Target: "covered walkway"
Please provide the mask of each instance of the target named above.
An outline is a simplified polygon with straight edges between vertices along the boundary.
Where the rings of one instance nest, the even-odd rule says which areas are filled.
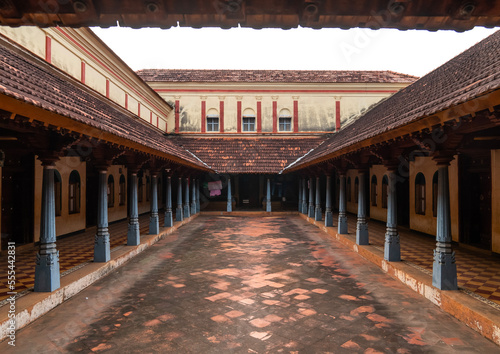
[[[494,352],[498,347],[442,311],[353,252],[326,237],[324,233],[296,216],[276,216],[258,218],[219,216],[201,216],[167,238],[162,240],[130,261],[121,268],[95,283],[18,333],[16,337],[16,351],[26,353],[94,351],[223,353],[304,352],[429,352]],[[0,346],[2,352],[9,348],[4,341]]]

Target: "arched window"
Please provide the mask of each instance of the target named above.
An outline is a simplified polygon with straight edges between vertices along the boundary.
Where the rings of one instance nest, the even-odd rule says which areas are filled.
[[[61,216],[62,208],[62,179],[60,173],[56,170],[54,170],[54,184],[55,204],[55,216]]]
[[[256,123],[255,113],[252,109],[248,108],[246,109],[245,109],[243,113],[242,120],[243,131],[246,132],[253,132],[256,130],[256,126],[255,121]]]
[[[416,214],[425,215],[426,201],[425,195],[426,191],[426,186],[425,177],[422,173],[418,173],[416,176],[415,181],[415,210]]]
[[[143,200],[143,182],[142,177],[139,177],[138,180],[138,203],[141,203]]]
[[[347,201],[350,202],[352,201],[352,197],[351,184],[351,179],[349,176],[347,179],[347,185],[346,189],[347,197]]]
[[[146,178],[146,201],[148,201],[150,200],[151,188],[151,183],[150,178],[148,175]]]
[[[382,181],[382,208],[388,208],[388,179],[387,175],[384,175]]]
[[[109,175],[107,183],[107,194],[108,204],[108,208],[113,207],[114,207],[114,179],[113,175]]]
[[[120,175],[119,184],[119,205],[125,205],[126,199],[126,180],[123,174]]]
[[[219,114],[217,110],[212,108],[208,110],[206,118],[207,130],[207,132],[218,132],[219,130]]]
[[[282,132],[288,132],[292,130],[292,117],[291,112],[287,109],[281,109],[279,113],[279,131]]]
[[[437,211],[438,191],[438,172],[436,171],[433,176],[432,186],[433,204],[432,206],[433,210],[433,216],[436,217],[437,217]]]
[[[358,203],[359,195],[359,178],[357,177],[355,178],[354,187],[354,202],[357,203]]]
[[[377,206],[377,178],[374,174],[371,179],[371,205],[373,206]]]
[[[77,170],[73,170],[70,175],[69,179],[68,202],[68,206],[69,214],[74,214],[80,212],[80,176]]]

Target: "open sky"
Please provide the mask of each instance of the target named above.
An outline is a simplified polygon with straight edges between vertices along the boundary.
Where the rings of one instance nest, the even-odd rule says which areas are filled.
[[[324,70],[390,70],[420,76],[424,75],[488,36],[498,30],[478,27],[466,32],[442,31],[432,32],[420,30],[401,31],[390,29],[373,30],[356,28],[348,30],[334,29],[315,30],[306,28],[300,28],[288,30],[274,29],[255,30],[246,28],[237,28],[226,30],[215,28],[194,29],[177,27],[165,30],[154,28],[133,29],[113,27],[107,29],[93,28],[94,32],[134,70],[149,68],[182,69],[259,69]]]

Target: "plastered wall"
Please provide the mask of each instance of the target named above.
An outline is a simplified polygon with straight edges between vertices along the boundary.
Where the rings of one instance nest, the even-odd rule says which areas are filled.
[[[372,186],[371,184],[372,176],[376,176],[377,180],[377,202],[375,207],[370,199],[368,202],[370,210],[370,218],[373,219],[385,222],[387,221],[387,208],[384,208],[382,202],[383,197],[382,190],[383,178],[386,174],[389,178],[387,170],[383,165],[375,165],[370,168],[370,173],[368,181],[370,190],[370,197],[371,199],[371,190]]]

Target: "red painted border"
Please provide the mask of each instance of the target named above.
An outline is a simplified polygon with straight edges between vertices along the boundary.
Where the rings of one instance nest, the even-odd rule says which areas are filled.
[[[204,133],[206,132],[206,102],[207,101],[203,100],[201,102],[201,132]]]
[[[177,100],[175,102],[175,133],[179,133],[179,122],[180,106],[180,102],[181,101]]]
[[[82,61],[81,64],[81,81],[84,85],[85,84],[86,72],[86,65],[84,61]]]
[[[190,93],[188,92],[197,93],[201,92],[212,93],[394,93],[399,91],[397,90],[338,90],[313,90],[315,89],[307,90],[244,90],[239,90],[217,89],[206,89],[208,90],[200,89],[155,89],[156,92],[183,92]]]
[[[51,38],[48,36],[46,36],[45,47],[45,60],[49,63],[51,63]]]
[[[340,101],[336,101],[336,129],[337,131],[340,130],[341,125],[340,118]]]
[[[220,101],[220,128],[219,130],[222,134],[224,131],[224,101]]]
[[[278,126],[277,117],[277,101],[273,101],[273,114],[273,133],[277,133],[277,124]]]
[[[257,101],[257,133],[261,133],[262,131],[262,103],[261,101]]]
[[[56,27],[62,34],[76,45],[88,55],[97,63],[106,70],[110,73],[132,91],[135,93],[154,108],[160,112],[164,114],[166,120],[168,115],[149,100],[147,98],[140,94],[140,92],[136,90],[130,85],[121,77],[91,53],[75,39],[67,33],[60,27]],[[48,61],[49,63],[52,61]],[[49,38],[51,37],[46,37]]]
[[[140,118],[141,116],[141,105],[139,101],[138,104],[138,114],[137,114]]]
[[[294,132],[298,132],[299,121],[298,118],[298,101],[296,100],[294,100],[294,104],[293,123],[293,130]]]
[[[150,124],[153,124],[153,113],[154,112],[150,111]]]
[[[128,109],[128,95],[129,94],[125,93],[125,108]]]
[[[109,79],[106,79],[106,97],[109,98],[110,96],[110,83]]]
[[[237,102],[237,132],[240,133],[241,133],[242,127],[242,103],[239,99]]]

